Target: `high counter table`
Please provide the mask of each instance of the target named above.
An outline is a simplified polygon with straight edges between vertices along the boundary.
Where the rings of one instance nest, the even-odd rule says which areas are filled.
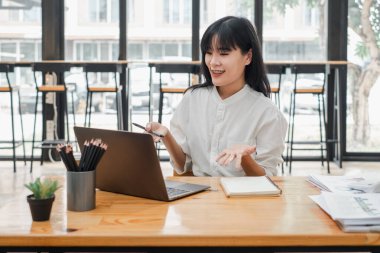
[[[334,151],[335,159],[339,167],[342,168],[342,146],[341,139],[343,138],[340,124],[342,117],[342,112],[340,109],[342,105],[341,91],[343,85],[340,79],[340,77],[345,69],[346,69],[349,62],[345,61],[265,61],[265,65],[279,65],[288,68],[304,65],[325,66],[328,78],[332,77],[332,82],[328,82],[326,87],[327,93],[327,125],[331,131],[331,136],[328,136],[328,142],[334,144]],[[147,63],[150,68],[150,82],[149,117],[149,121],[153,121],[153,68],[159,65],[163,65],[167,64],[172,65],[201,65],[201,61],[152,61]]]
[[[171,179],[195,183],[210,184],[211,190],[172,202],[163,202],[100,191],[96,192],[96,209],[88,212],[71,212],[66,209],[65,176],[56,176],[64,187],[57,192],[50,220],[46,222],[32,222],[28,205],[26,199],[27,189],[15,193],[14,198],[0,207],[0,252],[19,251],[80,251],[187,252],[264,252],[287,251],[365,251],[380,252],[380,233],[345,233],[340,230],[333,220],[307,196],[319,193],[319,190],[307,182],[304,177],[274,177],[274,181],[284,190],[280,197],[259,197],[227,198],[220,187],[218,178],[176,177]]]
[[[119,122],[124,122],[117,128],[122,129],[127,129],[129,123],[128,121],[130,117],[129,112],[130,112],[129,107],[130,102],[128,101],[129,95],[129,87],[127,77],[126,78],[127,72],[128,62],[130,62],[126,60],[114,61],[77,61],[55,60],[46,60],[42,61],[38,61],[34,62],[28,61],[21,61],[19,62],[5,61],[1,63],[11,64],[17,67],[31,67],[35,63],[58,64],[66,63],[72,67],[82,67],[86,65],[94,64],[98,65],[105,64],[103,65],[113,64],[117,64],[122,65],[123,69],[123,73],[120,74],[120,86],[122,86],[121,94],[122,102],[122,111],[120,115],[124,115],[122,116]]]
[[[341,139],[343,138],[340,123],[342,119],[342,111],[340,110],[342,103],[341,93],[343,85],[340,78],[346,69],[349,62],[345,61],[266,61],[265,65],[280,65],[288,68],[293,66],[302,65],[322,65],[326,66],[326,72],[331,75],[333,81],[328,83],[327,90],[327,111],[332,113],[328,118],[327,124],[332,131],[329,141],[334,144],[335,154],[335,159],[337,160],[339,167],[342,167],[342,146]],[[134,65],[145,64],[150,68],[150,78],[149,83],[150,87],[149,112],[149,121],[152,121],[153,117],[153,93],[153,68],[158,65],[162,64],[189,65],[200,65],[201,61],[104,61],[103,64],[122,64],[127,70]],[[124,125],[124,129],[128,129],[130,124],[131,110],[130,102],[131,96],[128,83],[129,75],[124,81],[120,83],[123,87],[122,95],[123,121],[126,125]],[[54,60],[50,61],[38,61],[40,62],[53,63],[51,64],[64,62],[76,67],[81,67],[87,64],[100,63],[92,61],[75,61]],[[1,63],[13,64],[17,67],[30,67],[34,62],[11,62],[5,61]]]

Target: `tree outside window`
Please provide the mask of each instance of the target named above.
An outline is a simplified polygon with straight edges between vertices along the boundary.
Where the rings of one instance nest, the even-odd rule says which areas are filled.
[[[380,106],[379,100],[380,92],[380,11],[380,0],[349,0],[348,33],[348,59],[350,63],[348,67],[348,81],[347,102],[348,106],[347,121],[347,151],[361,151],[380,152],[380,122],[377,111]]]

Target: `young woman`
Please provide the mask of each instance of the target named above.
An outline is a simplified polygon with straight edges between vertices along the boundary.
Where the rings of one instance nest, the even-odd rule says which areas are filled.
[[[146,127],[147,132],[155,131],[165,137],[152,136],[156,142],[162,140],[170,155],[172,164],[177,173],[181,174],[191,170],[195,176],[242,176],[277,175],[276,166],[282,162],[281,155],[283,151],[287,124],[284,117],[270,99],[270,86],[266,74],[261,52],[259,40],[254,28],[250,21],[244,18],[228,16],[216,21],[208,27],[201,40],[202,62],[202,69],[206,82],[202,84],[193,86],[186,91],[171,120],[170,129],[156,122],[149,122]]]

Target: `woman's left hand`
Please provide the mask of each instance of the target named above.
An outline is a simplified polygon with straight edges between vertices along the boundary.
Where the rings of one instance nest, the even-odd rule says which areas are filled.
[[[216,161],[219,165],[225,166],[229,164],[233,161],[235,160],[235,165],[236,169],[241,168],[241,164],[242,156],[249,155],[250,155],[256,152],[256,147],[243,144],[238,144],[224,150],[217,156]]]

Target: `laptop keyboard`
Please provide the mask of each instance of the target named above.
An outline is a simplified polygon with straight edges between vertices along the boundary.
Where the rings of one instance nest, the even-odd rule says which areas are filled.
[[[167,187],[166,186],[167,192],[169,197],[176,196],[188,193],[189,192],[191,191],[189,191],[175,188]]]

